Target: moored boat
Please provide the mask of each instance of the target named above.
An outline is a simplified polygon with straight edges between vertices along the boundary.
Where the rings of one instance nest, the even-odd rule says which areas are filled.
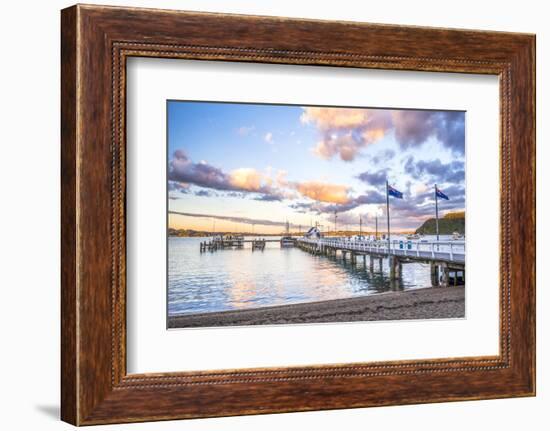
[[[293,247],[295,244],[295,239],[290,236],[283,236],[282,238],[281,236],[280,243],[281,247]]]
[[[452,240],[463,240],[465,238],[463,234],[461,234],[458,232],[453,232],[452,236]]]

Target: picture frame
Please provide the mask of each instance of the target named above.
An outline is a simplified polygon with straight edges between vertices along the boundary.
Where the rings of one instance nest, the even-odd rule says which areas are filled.
[[[61,419],[75,425],[84,425],[392,405],[527,396],[535,396],[535,35],[524,34],[279,18],[83,5],[76,5],[61,12],[61,259]],[[302,65],[316,65],[371,69],[488,74],[500,77],[500,221],[500,266],[500,353],[496,356],[240,369],[134,374],[127,374],[126,328],[126,60],[133,57]]]

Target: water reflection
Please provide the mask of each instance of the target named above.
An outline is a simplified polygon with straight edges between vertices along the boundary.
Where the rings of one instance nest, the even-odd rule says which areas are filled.
[[[314,256],[296,248],[281,249],[278,243],[268,243],[265,250],[252,252],[249,245],[239,250],[221,250],[211,253],[199,253],[199,245],[203,238],[169,238],[168,310],[170,315],[241,309],[360,296],[391,291],[411,289],[430,286],[430,275],[429,266],[421,264],[408,264],[402,266],[402,278],[390,281],[387,261],[383,261],[382,272],[377,259],[370,272],[369,258],[358,258],[357,263],[345,262],[339,257]]]

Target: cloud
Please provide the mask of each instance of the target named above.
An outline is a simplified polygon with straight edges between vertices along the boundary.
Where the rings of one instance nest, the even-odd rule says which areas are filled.
[[[202,189],[204,190],[199,190],[194,192],[194,195],[201,197],[209,197],[216,196],[216,194],[208,190],[206,190]]]
[[[273,135],[272,132],[267,132],[264,136],[264,140],[268,143],[272,143],[273,139]]]
[[[177,182],[178,181],[173,181],[169,180],[168,183],[168,189],[169,191],[173,191],[181,193],[188,193],[189,191],[189,184]]]
[[[438,140],[443,143],[443,145],[450,149],[454,152],[460,154],[465,154],[465,112],[442,112],[438,116],[440,123],[436,133]]]
[[[181,184],[190,184],[204,188],[225,191],[247,192],[264,193],[268,194],[274,192],[271,188],[265,181],[265,177],[253,168],[242,168],[234,170],[228,173],[203,161],[199,163],[192,162],[187,156],[183,150],[176,150],[173,155],[172,159],[169,163],[169,168],[168,177],[169,181]]]
[[[433,113],[429,111],[412,111],[400,110],[392,113],[392,118],[395,129],[395,135],[396,139],[403,148],[420,145],[428,139],[433,133]]]
[[[338,153],[342,161],[351,161],[355,159],[363,145],[360,141],[353,137],[351,133],[348,133],[343,135],[333,134],[328,134],[323,137],[312,150],[314,154],[323,159],[330,159]]]
[[[241,198],[245,198],[246,196],[246,194],[241,192],[228,192],[224,195],[228,197]]]
[[[427,218],[434,217],[435,211],[433,189],[428,189],[414,195],[407,189],[404,199],[396,199],[390,198],[390,209],[393,228],[404,229],[411,229],[419,227]],[[336,210],[338,214],[338,224],[353,224],[358,225],[358,215],[350,211],[364,204],[371,204],[380,205],[384,210],[379,219],[379,226],[382,231],[385,227],[384,223],[386,198],[384,193],[377,191],[370,191],[366,194],[359,196],[342,205],[298,202],[291,206],[298,212],[313,212],[320,215],[326,215],[328,222],[333,222],[332,216]],[[463,210],[465,205],[465,190],[463,185],[453,185],[444,189],[445,193],[450,197],[450,201],[439,200],[440,215],[443,216],[446,212]],[[365,227],[368,220],[363,218]]]
[[[287,175],[287,171],[283,170],[279,170],[276,175],[275,180],[276,184],[280,187],[284,187],[283,188],[288,186]]]
[[[181,195],[190,193],[190,188],[189,184],[177,182],[178,181],[168,181],[167,188],[168,186],[168,199],[175,200],[182,199]]]
[[[374,223],[372,219],[366,214],[344,213],[337,216],[337,230],[345,229],[348,224],[355,227],[360,225],[359,220],[361,216],[362,222],[363,231],[370,230],[370,229],[374,230]],[[329,217],[326,221],[333,225],[334,221],[334,217]]]
[[[313,149],[313,153],[322,158],[329,159],[337,155],[344,161],[351,161],[356,158],[362,149],[384,137],[391,124],[390,111],[350,108],[330,108],[306,107],[300,118],[302,124],[314,124],[321,133],[321,139]]]
[[[386,114],[386,111],[355,108],[336,108],[314,107],[306,107],[299,120],[304,124],[315,123],[320,130],[331,130],[357,128],[374,121],[376,117]]]
[[[391,218],[393,222],[398,222],[401,228],[417,228],[428,218],[435,217],[435,208],[433,188],[429,188],[426,192],[420,193],[416,195],[408,195],[403,199],[391,199],[390,204]],[[438,204],[441,216],[447,212],[454,211],[463,210],[465,206],[465,189],[463,185],[453,185],[444,189],[444,191],[449,197],[450,201],[439,200]]]
[[[259,201],[272,202],[278,201],[282,201],[283,200],[283,196],[278,195],[274,194],[262,194],[252,199]]]
[[[317,127],[321,138],[313,149],[313,153],[322,159],[330,159],[338,155],[342,161],[351,161],[358,157],[364,148],[379,141],[392,131],[401,149],[422,145],[431,138],[435,138],[446,148],[457,154],[464,154],[465,132],[465,112],[449,111],[396,110],[350,108],[333,108],[305,107],[300,119],[303,124],[311,124]],[[390,152],[383,156],[391,158],[396,154]]]
[[[316,201],[314,202],[295,202],[289,206],[298,212],[305,213],[312,212],[318,214],[330,214],[335,212],[342,213],[352,210],[364,204],[380,204],[385,202],[385,195],[384,195],[377,191],[370,191],[366,194],[360,195],[356,197],[350,197],[345,203],[325,203]]]
[[[378,187],[385,184],[386,180],[388,176],[389,169],[385,168],[374,172],[368,172],[366,171],[358,175],[357,178],[366,183],[373,186]]]
[[[192,184],[197,186],[219,190],[240,190],[231,184],[229,175],[225,173],[220,169],[212,166],[205,162],[193,163],[187,156],[183,150],[176,150],[173,155],[172,159],[169,163],[168,179],[175,182]]]
[[[237,129],[237,133],[241,136],[247,136],[254,130],[254,126],[242,126]]]
[[[464,182],[465,176],[464,162],[457,160],[448,163],[444,163],[439,159],[429,160],[431,161],[423,160],[415,161],[413,157],[409,157],[404,166],[405,171],[417,180],[422,179],[434,183],[451,183],[455,184]]]
[[[349,197],[350,188],[343,185],[332,184],[313,181],[306,181],[308,182],[294,183],[294,186],[297,191],[304,196],[316,201],[342,204],[348,202],[350,198]]]
[[[232,171],[229,175],[229,181],[232,186],[236,189],[246,191],[251,191],[256,192],[261,191],[265,188],[262,184],[263,178],[262,174],[252,168],[240,168]]]
[[[278,170],[274,180],[252,168],[239,168],[227,173],[203,161],[199,163],[193,163],[182,150],[177,150],[170,162],[169,171],[169,186],[174,190],[177,186],[186,194],[191,184],[205,189],[193,192],[197,196],[209,197],[217,195],[210,190],[216,190],[226,192],[226,196],[235,197],[244,197],[248,194],[254,194],[253,200],[269,202],[282,201],[286,199],[292,200],[301,196],[312,201],[302,205],[298,204],[294,208],[302,211],[307,210],[319,213],[331,212],[335,211],[344,212],[363,204],[380,202],[382,198],[378,196],[378,192],[371,192],[367,195],[352,197],[350,187],[343,185],[316,181],[294,182],[288,181],[286,171]]]
[[[335,211],[339,213],[349,211],[356,208],[361,205],[366,204],[376,204],[384,202],[385,198],[377,191],[371,191],[367,194],[360,195],[354,198],[349,199],[346,203],[342,204],[338,204],[324,205],[320,210],[321,213],[332,213]]]
[[[391,149],[387,149],[371,157],[371,161],[375,164],[386,162],[394,158],[396,154],[397,153],[393,150]]]
[[[392,112],[392,119],[394,127],[396,140],[400,144],[401,148],[407,148],[420,145],[427,141],[429,138],[434,137],[445,147],[450,149],[455,153],[460,154],[464,154],[465,148],[465,113],[454,111],[427,111],[405,110],[396,110]]]
[[[267,169],[265,174],[251,168],[240,168],[227,172],[209,164],[205,160],[198,163],[192,162],[183,150],[176,150],[169,163],[168,182],[170,190],[183,190],[182,193],[187,193],[191,185],[207,189],[194,192],[196,196],[217,196],[209,190],[223,191],[227,197],[244,197],[249,194],[253,194],[252,199],[263,201],[281,201],[285,199],[295,199],[298,195],[296,191],[296,183],[289,183],[286,179],[286,171],[278,171],[274,180],[271,176],[271,169]],[[330,185],[327,185],[326,193],[331,192]],[[309,194],[314,193],[310,184]],[[337,196],[336,191],[332,190],[333,195]]]
[[[169,214],[173,214],[178,215],[189,217],[206,218],[224,220],[232,222],[248,224],[253,225],[276,226],[286,226],[286,221],[277,221],[265,219],[257,219],[245,217],[230,216],[216,215],[212,214],[192,213],[183,212],[175,211],[169,211]],[[297,227],[297,225],[290,223],[290,227]]]

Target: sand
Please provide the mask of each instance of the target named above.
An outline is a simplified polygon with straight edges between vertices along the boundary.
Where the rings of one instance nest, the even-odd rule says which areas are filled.
[[[253,309],[195,314],[168,317],[168,328],[235,326],[342,322],[443,318],[463,318],[465,314],[465,292],[464,287],[435,287],[399,292],[392,292],[360,297],[267,307]]]

